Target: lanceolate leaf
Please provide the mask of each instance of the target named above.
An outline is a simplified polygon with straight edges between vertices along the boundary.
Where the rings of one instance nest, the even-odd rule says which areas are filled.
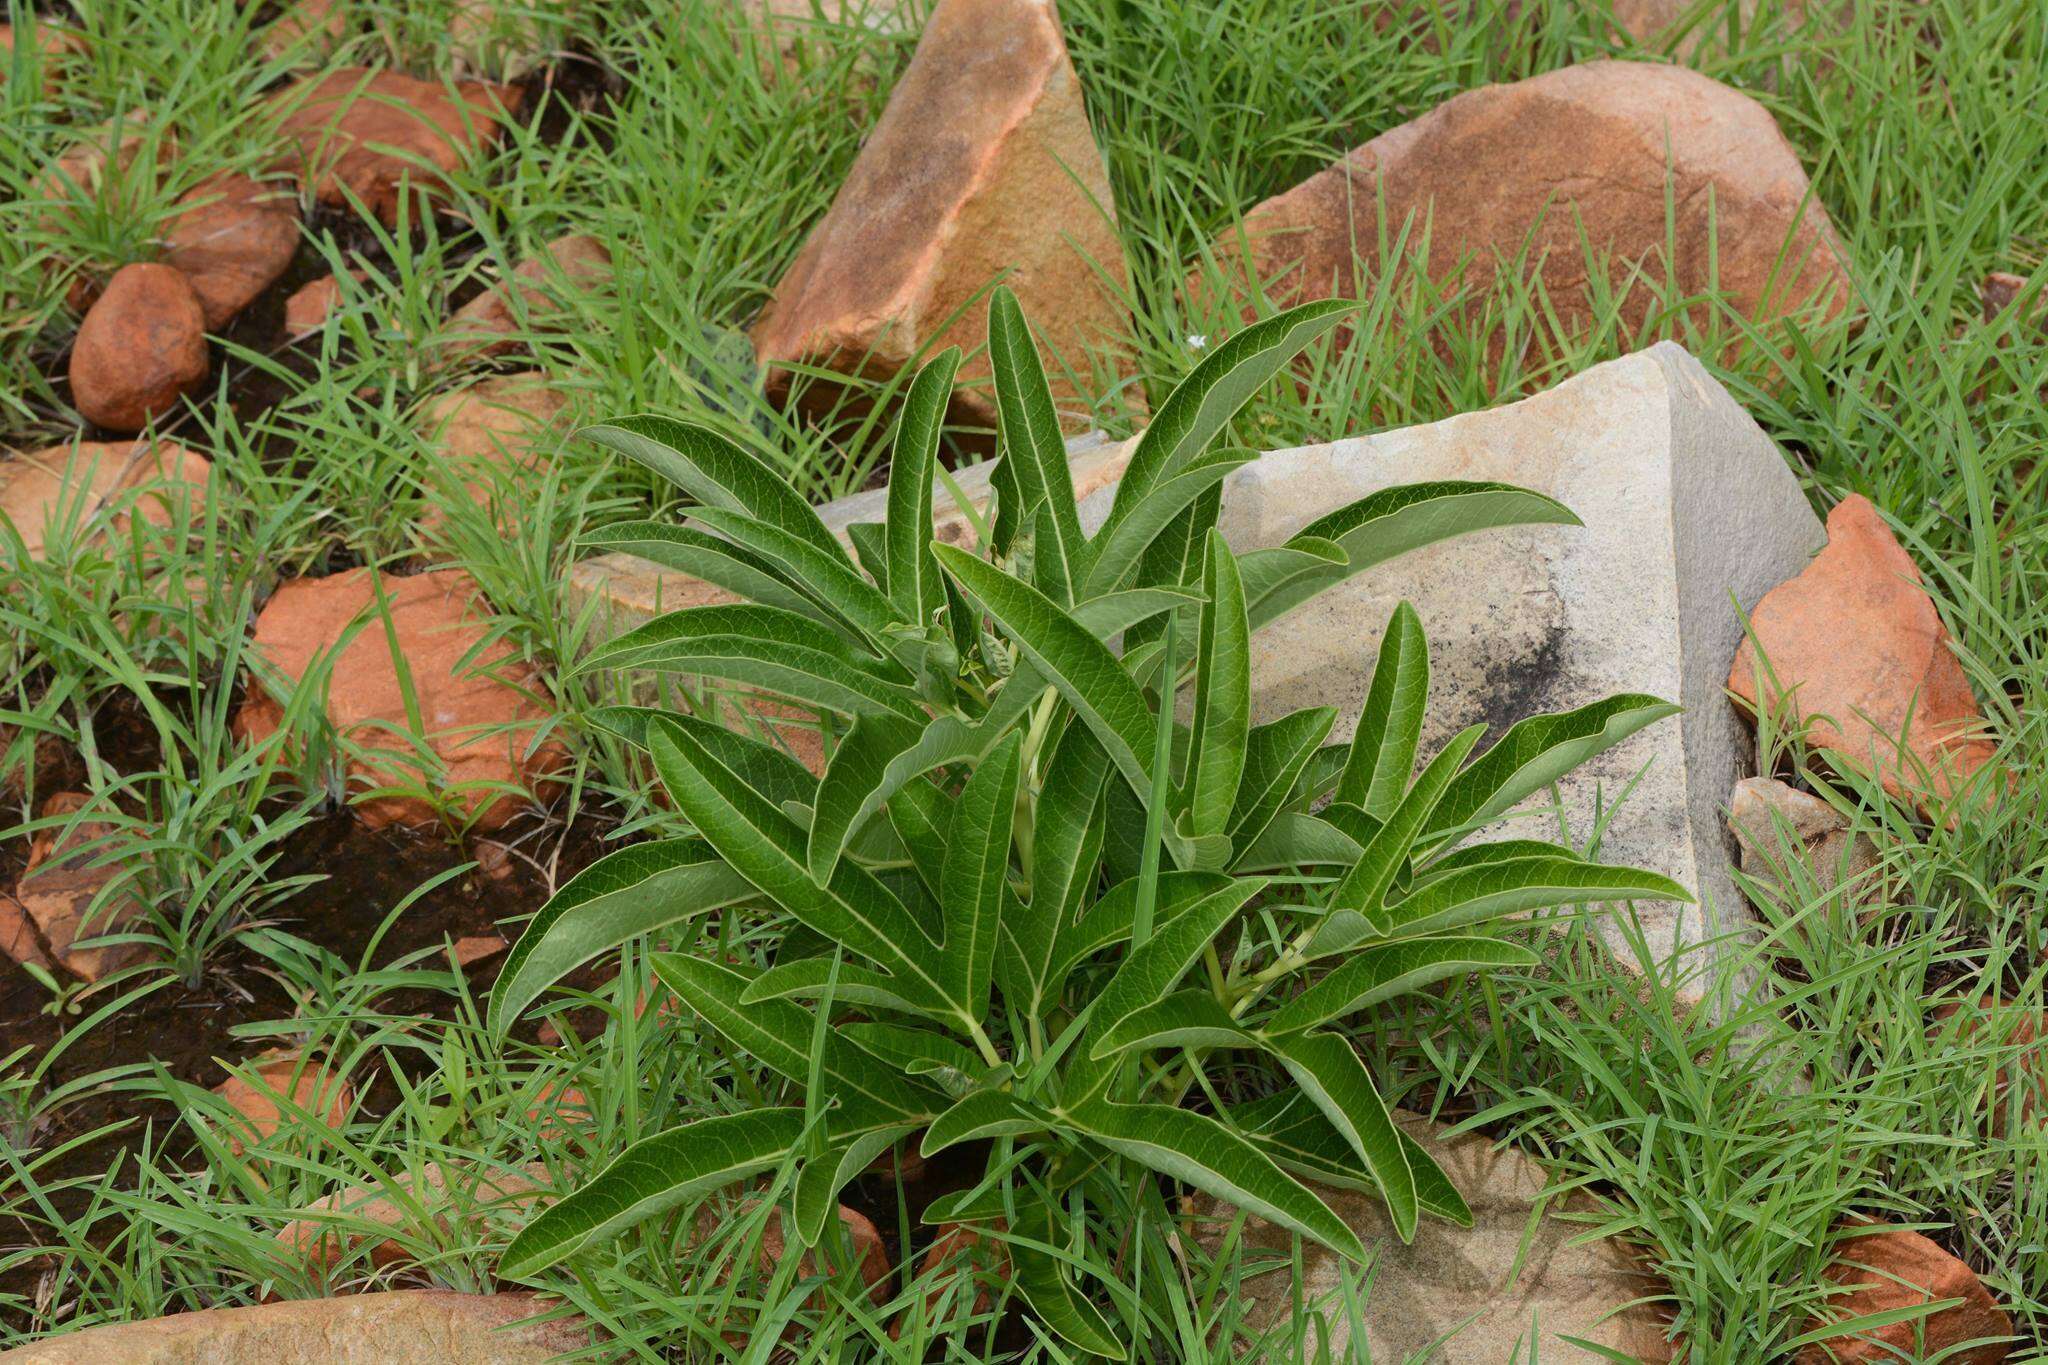
[[[1428,647],[1420,621],[1413,607],[1404,601],[1395,608],[1383,638],[1373,678],[1334,798],[1351,804],[1384,821],[1408,787],[1423,726],[1430,678]]]
[[[808,1084],[812,1068],[811,1045],[815,1015],[784,999],[743,1003],[751,977],[711,961],[682,954],[656,954],[651,961],[657,975],[708,1027],[773,1071],[800,1085]],[[872,1127],[927,1121],[935,1112],[932,1093],[828,1030],[818,1069],[821,1084],[840,1105],[833,1115],[834,1134],[847,1138]]]
[[[1282,811],[1277,814],[1260,837],[1236,859],[1233,869],[1246,872],[1268,871],[1297,866],[1317,865],[1349,867],[1362,855],[1362,845],[1327,820],[1296,811]]]
[[[651,735],[655,765],[683,813],[725,860],[776,903],[809,927],[886,968],[902,995],[932,1009],[945,999],[936,977],[938,950],[915,919],[870,874],[842,859],[826,888],[812,882],[804,861],[804,831],[780,811],[767,806],[680,728],[656,727]]]
[[[594,528],[583,535],[583,544],[590,548],[630,553],[724,589],[748,601],[784,608],[837,627],[833,615],[787,581],[781,570],[763,558],[726,540],[692,528],[650,521],[634,521]]]
[[[1015,1286],[1037,1317],[1058,1336],[1083,1351],[1112,1360],[1124,1360],[1127,1354],[1104,1315],[1070,1282],[1058,1259],[1035,1243],[1051,1246],[1059,1244],[1048,1209],[1043,1203],[1020,1212],[1016,1233],[1019,1239],[1008,1242]]]
[[[1083,595],[1090,598],[1118,590],[1129,579],[1154,541],[1199,498],[1220,485],[1228,475],[1256,458],[1256,452],[1232,450],[1199,455],[1181,472],[1161,482],[1151,496],[1113,511],[1090,545],[1090,559]]]
[[[1336,710],[1327,707],[1296,711],[1274,722],[1253,728],[1248,734],[1245,760],[1228,830],[1234,850],[1246,850],[1255,843],[1288,798],[1301,771],[1316,752],[1334,722]]]
[[[1033,338],[1012,290],[998,286],[990,299],[988,351],[996,392],[1001,456],[1020,501],[1017,526],[1037,528],[1035,554],[1041,565],[1038,582],[1044,588],[1056,583],[1073,584],[1082,561],[1084,547],[1059,419]],[[1053,597],[1063,605],[1071,600],[1070,595]],[[1041,521],[1041,508],[1050,514]]]
[[[930,551],[933,521],[932,488],[942,428],[962,352],[953,346],[920,368],[905,397],[892,454],[886,526],[887,592],[903,619],[927,626],[945,598]]]
[[[1384,901],[1410,851],[1416,837],[1485,727],[1475,724],[1446,744],[1390,813],[1383,827],[1372,837],[1358,863],[1338,881],[1328,902],[1333,910],[1360,911],[1376,926],[1385,931]]]
[[[1372,1171],[1398,1236],[1405,1242],[1413,1240],[1420,1208],[1415,1181],[1401,1137],[1373,1081],[1349,1042],[1331,1034],[1300,1034],[1268,1039],[1268,1047]]]
[[[1135,876],[1110,889],[1080,920],[1063,927],[1051,970],[1047,975],[1045,999],[1058,1000],[1067,977],[1081,962],[1112,945],[1130,939],[1139,883]],[[1213,871],[1164,871],[1159,876],[1155,914],[1160,922],[1170,921],[1200,900],[1230,889],[1231,879]]]
[[[1361,1262],[1367,1257],[1358,1236],[1311,1191],[1287,1174],[1251,1142],[1208,1116],[1164,1105],[1095,1104],[1067,1117],[1070,1123],[1118,1153]]]
[[[821,1242],[829,1217],[838,1204],[838,1194],[884,1152],[916,1131],[912,1125],[879,1128],[856,1137],[852,1142],[806,1162],[798,1177],[793,1201],[798,1239],[804,1246],[817,1246]]]
[[[859,637],[875,643],[884,639],[888,628],[900,619],[892,602],[840,553],[829,554],[799,536],[751,516],[716,508],[692,508],[687,515],[716,534],[723,535],[777,567],[827,611],[846,624]]]
[[[1284,1168],[1325,1185],[1371,1192],[1379,1185],[1343,1136],[1300,1089],[1293,1088],[1259,1101],[1231,1107],[1231,1118]],[[1418,1203],[1423,1211],[1467,1227],[1474,1222],[1469,1207],[1426,1149],[1405,1132],[1400,1133],[1402,1145],[1417,1186]]]
[[[1538,964],[1538,956],[1522,946],[1492,938],[1470,936],[1414,939],[1367,945],[1265,1019],[1261,1026],[1266,1032],[1281,1033],[1307,1029],[1358,1011],[1439,980],[1481,969]]]
[[[839,637],[820,630],[817,621],[778,608],[749,604],[688,608],[660,617],[593,650],[579,667],[673,672],[730,680],[839,713],[896,715],[917,722],[924,714],[908,685],[909,675],[897,665],[869,656]]]
[[[961,1094],[989,1069],[969,1048],[944,1035],[906,1026],[870,1021],[860,1021],[843,1026],[837,1031],[866,1052],[911,1074],[928,1075],[950,1094]]]
[[[1300,351],[1358,307],[1354,301],[1327,300],[1309,303],[1242,329],[1211,351],[1165,400],[1140,439],[1119,486],[1112,515],[1127,504],[1134,506],[1149,496],[1157,483],[1176,474],[1217,435],[1242,407]]]
[[[827,885],[840,856],[860,825],[884,804],[890,791],[885,788],[890,765],[928,733],[909,721],[872,715],[859,717],[833,753],[818,789],[807,840],[807,866],[813,881]]]
[[[1189,591],[1154,587],[1122,590],[1088,600],[1074,607],[1072,611],[1073,618],[1096,638],[1106,642],[1117,635],[1172,610],[1181,611],[1200,606],[1201,598]]]
[[[1509,810],[1529,796],[1648,725],[1678,712],[1681,708],[1646,695],[1624,693],[1570,712],[1530,717],[1516,724],[1462,773],[1437,808],[1423,833],[1433,835],[1476,827]]]
[[[920,1154],[928,1158],[958,1143],[1004,1136],[1020,1136],[1047,1128],[1048,1118],[1003,1090],[979,1089],[966,1095],[932,1121],[921,1143]]]
[[[840,962],[835,969],[832,957],[807,957],[779,963],[751,979],[740,1002],[749,1006],[762,1001],[782,999],[821,999],[830,990],[833,1001],[842,1006],[928,1015],[932,1008],[904,998],[893,979],[858,965]]]
[[[1250,725],[1250,679],[1249,632],[1242,586],[1235,559],[1219,533],[1210,533],[1204,576],[1205,605],[1201,614],[1197,645],[1197,682],[1185,800],[1190,835],[1197,838],[1224,833],[1238,790]]]
[[[516,1236],[501,1260],[501,1272],[509,1278],[524,1278],[669,1208],[779,1164],[790,1157],[804,1130],[804,1113],[800,1108],[780,1108],[707,1118],[649,1137],[626,1148],[591,1182],[546,1210]]]
[[[1337,542],[1349,558],[1343,571],[1324,577],[1304,576],[1268,596],[1260,605],[1258,620],[1271,620],[1331,586],[1376,565],[1424,546],[1472,532],[1520,524],[1581,524],[1571,511],[1553,499],[1503,483],[1445,481],[1390,487],[1337,510],[1303,528],[1298,537]]]
[[[822,551],[844,557],[845,552],[808,503],[793,489],[786,473],[769,465],[722,436],[703,427],[651,415],[638,415],[583,429],[579,434],[644,466],[677,485],[703,506],[732,509],[759,518],[805,539]]]
[[[1642,869],[1589,863],[1573,859],[1539,857],[1476,865],[1426,883],[1387,909],[1390,930],[1406,934],[1433,933],[1490,919],[1558,905],[1641,900],[1688,902],[1693,898],[1676,881]]]
[[[1311,584],[1306,596],[1313,596],[1331,583],[1341,581],[1349,556],[1335,541],[1296,535],[1286,545],[1249,551],[1240,560],[1250,624],[1254,631],[1306,598],[1295,595],[1299,583]]]
[[[941,979],[948,997],[959,1003],[966,1020],[978,1023],[987,1011],[998,928],[1007,895],[1012,828],[1017,802],[1022,734],[1015,731],[977,766],[958,798],[943,866],[940,899],[945,922]]]
[[[1126,779],[1138,790],[1149,789],[1148,771],[1138,755],[1149,753],[1154,727],[1151,709],[1139,688],[1104,644],[1035,589],[999,569],[949,546],[939,545],[933,548],[943,568],[996,622],[1089,725]]]
[[[1267,883],[1261,878],[1239,878],[1158,926],[1144,944],[1132,950],[1095,1002],[1093,1056],[1100,1059],[1114,1050],[1108,1041],[1122,1020],[1165,996],[1225,926]]]
[[[527,926],[511,950],[490,994],[489,1019],[492,1032],[500,1037],[545,989],[575,968],[632,939],[713,909],[753,897],[756,890],[699,838],[646,842],[609,853],[563,885]]]
[[[647,731],[658,723],[682,727],[723,766],[733,772],[765,802],[780,809],[792,803],[809,806],[817,802],[818,779],[784,750],[690,715],[649,707],[614,706],[598,708],[588,714],[591,721],[642,749],[651,749]]]
[[[1116,1026],[1105,1033],[1094,1050],[1103,1057],[1132,1048],[1234,1047],[1256,1045],[1256,1040],[1232,1018],[1228,1010],[1206,989],[1179,990],[1124,1017]]]

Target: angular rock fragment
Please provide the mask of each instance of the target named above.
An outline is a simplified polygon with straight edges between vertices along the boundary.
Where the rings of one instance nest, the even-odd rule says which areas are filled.
[[[892,377],[916,356],[958,343],[970,354],[959,380],[967,385],[988,377],[986,289],[999,280],[1015,290],[1047,351],[1055,395],[1071,428],[1085,425],[1078,413],[1094,350],[1115,353],[1127,340],[1130,322],[1122,299],[1127,275],[1108,180],[1051,0],[940,0],[911,62],[828,213],[807,239],[752,334],[773,388],[787,388],[791,364],[868,377]],[[992,396],[980,387],[956,391],[956,401],[970,421],[993,422]]]
[[[534,447],[560,433],[570,400],[539,370],[482,380],[465,388],[430,399],[421,410],[420,429],[433,448],[440,473],[478,504],[487,502],[493,483],[493,470],[524,469],[534,466]],[[431,508],[425,521],[431,530],[443,521],[439,508]]]
[[[243,1069],[253,1073],[251,1080],[235,1074],[214,1089],[236,1109],[238,1117],[228,1128],[228,1147],[237,1154],[268,1139],[289,1122],[298,1121],[302,1113],[331,1129],[344,1123],[355,1097],[351,1086],[318,1058],[309,1058],[293,1051],[273,1052],[245,1063]]]
[[[539,1162],[509,1170],[434,1161],[421,1169],[417,1176],[404,1172],[325,1196],[308,1206],[305,1215],[282,1228],[275,1240],[314,1269],[331,1270],[363,1243],[368,1242],[367,1263],[378,1270],[416,1257],[420,1248],[445,1245],[458,1236],[501,1236],[505,1229],[489,1225],[508,1216],[522,1223],[549,1194],[550,1176]]]
[[[219,331],[288,270],[300,242],[298,204],[290,190],[231,172],[211,177],[179,198],[184,208],[169,223],[161,261],[184,272],[201,304],[208,329]]]
[[[132,433],[176,409],[182,397],[204,383],[210,373],[205,310],[183,273],[163,264],[131,264],[118,270],[84,318],[74,342],[69,367],[72,402],[87,420],[111,432]]]
[[[1747,707],[1768,709],[1786,725],[1804,720],[1806,742],[1835,762],[1879,776],[1886,790],[1931,812],[1946,805],[1993,752],[1974,693],[1914,562],[1867,498],[1853,494],[1829,512],[1826,547],[1797,576],[1775,588],[1756,605],[1726,685]]]
[[[341,285],[338,277],[330,274],[309,282],[296,290],[285,300],[284,328],[286,339],[293,341],[303,339],[324,327],[333,310],[341,301]],[[367,271],[355,270],[348,273],[359,282],[367,278]]]
[[[1739,780],[1731,797],[1728,824],[1740,847],[1743,872],[1763,882],[1783,881],[1792,862],[1803,864],[1821,890],[1831,892],[1843,884],[1861,888],[1879,859],[1877,847],[1867,836],[1852,833],[1850,821],[1823,799],[1766,776]]]
[[[1847,256],[1796,155],[1767,111],[1748,96],[1682,67],[1604,60],[1568,67],[1522,81],[1472,90],[1378,137],[1296,188],[1256,206],[1216,248],[1231,287],[1242,294],[1256,283],[1280,303],[1368,294],[1381,271],[1379,200],[1384,196],[1388,240],[1409,227],[1410,254],[1426,239],[1428,275],[1484,293],[1498,269],[1527,255],[1567,331],[1590,324],[1600,292],[1589,287],[1586,245],[1607,261],[1617,289],[1637,265],[1655,282],[1669,277],[1688,298],[1718,289],[1740,316],[1765,321],[1812,306],[1831,316],[1851,306]],[[1621,318],[1633,330],[1658,303],[1654,291],[1639,282],[1627,291]],[[1674,218],[1667,225],[1667,175]]]
[[[1549,1179],[1538,1164],[1477,1134],[1444,1141],[1442,1129],[1415,1115],[1396,1115],[1403,1128],[1436,1157],[1475,1215],[1471,1229],[1425,1216],[1411,1245],[1399,1241],[1377,1194],[1325,1189],[1317,1191],[1360,1236],[1375,1257],[1363,1344],[1352,1339],[1341,1295],[1342,1275],[1356,1272],[1341,1257],[1314,1243],[1302,1242],[1303,1296],[1312,1314],[1303,1360],[1429,1360],[1435,1365],[1498,1365],[1507,1361],[1596,1359],[1570,1343],[1575,1338],[1648,1365],[1673,1359],[1664,1323],[1653,1309],[1641,1304],[1616,1312],[1657,1290],[1625,1250],[1611,1242],[1576,1246],[1586,1227],[1556,1215],[1587,1210],[1583,1195],[1550,1202],[1531,1233],[1531,1220]],[[1284,1327],[1293,1311],[1291,1276],[1285,1268],[1246,1278],[1239,1288],[1247,1327],[1255,1331]],[[1195,1200],[1191,1230],[1213,1256],[1237,1211],[1206,1194]],[[1242,1238],[1247,1252],[1290,1254],[1295,1235],[1249,1215]]]
[[[378,792],[353,808],[370,827],[434,824],[444,806],[470,821],[478,833],[504,826],[525,804],[517,794],[542,789],[564,756],[557,742],[535,742],[550,715],[533,691],[534,671],[497,647],[469,656],[485,643],[489,616],[472,579],[451,568],[405,577],[373,578],[368,570],[284,583],[255,622],[253,647],[273,673],[253,687],[234,723],[239,734],[257,741],[276,731],[284,711],[269,689],[300,684],[317,665],[323,667],[326,713],[347,750],[351,788]],[[364,623],[338,651],[343,638],[358,621]],[[413,707],[425,733],[413,733]],[[394,638],[404,675],[392,659]]]
[[[428,200],[445,193],[451,175],[495,140],[499,126],[519,104],[516,90],[477,82],[460,82],[452,88],[392,72],[353,67],[337,69],[290,86],[269,98],[280,117],[280,130],[298,149],[284,164],[301,177],[319,203],[341,208],[356,202],[387,225],[396,224],[400,204],[410,192]]]
[[[304,63],[317,63],[346,37],[348,16],[346,0],[287,0],[274,20],[262,31],[261,46],[262,53],[272,61],[292,57]]]
[[[1799,1365],[1839,1365],[1939,1359],[1946,1365],[2001,1365],[2010,1353],[2011,1322],[1968,1266],[1927,1237],[1907,1229],[1886,1229],[1841,1239],[1828,1278],[1848,1291],[1827,1300],[1826,1321],[1841,1321],[1948,1299],[1962,1301],[1913,1322],[1903,1322],[1810,1343],[1799,1352]],[[1989,1339],[1986,1344],[1958,1351],[1965,1343]]]
[[[126,534],[130,517],[138,514],[150,525],[171,526],[179,516],[194,518],[204,509],[212,468],[206,458],[170,440],[150,441],[84,442],[50,447],[0,462],[0,523],[10,524],[30,559],[42,558],[52,539],[75,544],[82,535]],[[8,538],[0,534],[0,561],[7,557]]]
[[[588,234],[567,234],[548,243],[514,269],[508,282],[489,289],[458,309],[450,318],[442,345],[457,358],[498,355],[519,348],[521,334],[544,328],[564,314],[566,302],[577,294],[598,289],[611,279],[612,254],[602,241]]]
[[[145,920],[145,908],[134,892],[132,873],[138,839],[131,830],[105,820],[71,820],[92,805],[85,795],[68,792],[51,796],[41,812],[43,820],[65,820],[34,835],[26,868],[12,896],[0,895],[0,951],[17,962],[61,970],[90,983],[143,959],[148,948],[136,942],[79,948],[78,943],[133,931]]]

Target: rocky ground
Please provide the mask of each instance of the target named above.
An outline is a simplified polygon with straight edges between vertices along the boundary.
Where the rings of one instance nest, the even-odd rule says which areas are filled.
[[[1587,523],[1443,548],[1265,633],[1255,703],[1358,710],[1378,622],[1409,599],[1440,642],[1436,710],[1452,730],[1630,689],[1682,700],[1687,714],[1561,787],[1546,820],[1703,891],[1701,908],[1653,907],[1564,933],[1557,978],[1484,1003],[1455,993],[1362,1042],[1433,1138],[1475,1114],[1487,1140],[1462,1136],[1482,1225],[1387,1254],[1362,1318],[1318,1330],[1394,1358],[1473,1318],[1448,1360],[1503,1360],[1539,1313],[1546,1360],[1580,1337],[1638,1359],[2020,1361],[2048,1350],[2048,1210],[2019,1165],[2043,1132],[2039,717],[2048,694],[2048,525],[2040,518],[2048,129],[2036,99],[2048,49],[2024,2],[1966,18],[1891,4],[1216,6],[1210,15],[1049,0],[640,4],[80,3],[14,13],[6,78],[0,418],[0,797],[0,1337],[35,1362],[272,1358],[338,1332],[447,1334],[468,1359],[718,1351],[728,1307],[688,1306],[692,1264],[496,1296],[495,1254],[544,1192],[732,1082],[646,993],[644,968],[587,977],[503,1059],[474,1037],[475,1005],[522,920],[606,846],[662,829],[641,759],[588,718],[634,685],[573,671],[590,642],[714,589],[583,541],[667,496],[572,437],[580,421],[645,409],[705,419],[775,457],[836,530],[868,518],[905,366],[960,344],[938,534],[965,535],[995,423],[982,345],[991,283],[1015,289],[1046,353],[1085,516],[1115,487],[1126,440],[1197,354],[1264,312],[1316,297],[1360,298],[1358,318],[1254,405],[1235,439],[1267,454],[1226,484],[1222,527],[1238,548],[1273,543],[1363,491],[1420,478],[1501,478],[1557,495]],[[843,1209],[856,1273],[898,1331],[971,1261],[985,1288],[942,1298],[1023,1359],[1034,1349],[991,1303],[1001,1264],[912,1225],[953,1174],[884,1167]],[[724,714],[821,763],[817,721],[706,696]],[[1254,1276],[1223,1334],[1251,1344],[1288,1318]],[[770,1211],[743,1208],[766,1273],[783,1258]],[[1190,1242],[1219,1255],[1216,1208],[1188,1209]],[[1565,1246],[1568,1214],[1597,1218],[1607,1238]],[[538,1312],[552,1320],[514,1339],[484,1329]],[[1306,1283],[1342,1295],[1344,1271],[1310,1264]],[[1517,1271],[1522,1227],[1550,1253]],[[841,1322],[844,1355],[882,1349]]]

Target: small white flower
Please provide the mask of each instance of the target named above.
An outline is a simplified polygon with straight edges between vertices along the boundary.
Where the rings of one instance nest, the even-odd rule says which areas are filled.
[[[1194,334],[1187,337],[1187,344],[1190,349],[1199,350],[1206,348],[1208,341],[1206,334]]]

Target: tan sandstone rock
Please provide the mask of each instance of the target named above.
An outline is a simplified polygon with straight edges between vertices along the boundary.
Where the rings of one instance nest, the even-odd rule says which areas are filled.
[[[296,686],[321,660],[326,660],[326,714],[350,750],[349,775],[355,789],[399,788],[357,803],[356,815],[371,827],[432,824],[439,804],[413,793],[421,788],[469,815],[479,833],[501,827],[522,807],[514,792],[542,787],[563,756],[558,743],[533,744],[549,713],[531,690],[533,671],[498,649],[467,659],[487,636],[487,610],[473,581],[459,569],[380,579],[389,614],[389,631],[376,603],[378,583],[367,570],[284,583],[256,618],[253,646],[285,683]],[[275,731],[283,710],[265,685],[257,685],[235,720],[237,732],[258,741]],[[424,733],[413,736],[404,683],[409,682]],[[335,648],[356,622],[364,623],[337,654]],[[405,682],[393,660],[392,637],[405,667]]]
[[[1827,1300],[1827,1321],[1839,1321],[1952,1298],[1963,1301],[1918,1320],[1810,1343],[1799,1352],[1799,1365],[1836,1365],[1940,1359],[1944,1365],[2001,1365],[2010,1352],[2010,1343],[1994,1340],[2010,1336],[2012,1324],[1970,1268],[1924,1235],[1904,1229],[1884,1229],[1841,1240],[1828,1278],[1849,1292]],[[1991,1337],[1993,1343],[1949,1354],[1963,1343]]]
[[[285,163],[301,177],[321,204],[344,208],[354,200],[387,225],[394,224],[408,189],[430,198],[446,190],[448,177],[495,138],[500,123],[518,105],[517,91],[478,82],[460,82],[453,89],[393,72],[353,67],[336,69],[291,86],[270,98],[281,117],[280,129],[298,149]]]
[[[434,1161],[416,1173],[399,1172],[379,1182],[336,1192],[311,1203],[304,1216],[283,1227],[275,1240],[316,1270],[331,1270],[358,1246],[369,1241],[368,1264],[380,1269],[414,1258],[420,1246],[444,1245],[461,1234],[496,1235],[484,1225],[492,1214],[524,1220],[547,1195],[550,1177],[540,1162],[510,1171]]]
[[[959,343],[972,357],[959,374],[963,385],[988,377],[986,288],[1000,280],[1015,290],[1044,347],[1058,357],[1046,365],[1070,426],[1079,426],[1077,386],[1062,374],[1062,364],[1086,381],[1092,349],[1117,350],[1128,336],[1129,322],[1120,294],[1127,279],[1108,180],[1051,0],[939,0],[913,58],[828,213],[810,235],[752,334],[772,387],[787,388],[791,363],[870,378],[893,376],[916,355]],[[964,416],[984,424],[993,420],[992,398],[984,387],[955,394]]]
[[[60,968],[90,983],[141,959],[145,946],[126,942],[90,948],[75,947],[76,943],[130,930],[146,913],[123,870],[123,853],[133,859],[132,834],[108,821],[87,819],[39,830],[33,838],[25,871],[12,897],[0,895],[0,951],[20,963]],[[44,819],[67,819],[90,807],[89,797],[69,792],[51,796],[41,813]]]
[[[1380,271],[1378,197],[1384,195],[1390,241],[1412,216],[1408,250],[1416,253],[1427,229],[1429,275],[1483,292],[1498,267],[1526,249],[1565,328],[1581,329],[1593,316],[1584,241],[1609,261],[1617,283],[1638,264],[1653,281],[1669,276],[1688,296],[1704,292],[1715,282],[1739,315],[1767,320],[1812,304],[1832,315],[1848,308],[1852,296],[1845,253],[1792,148],[1764,107],[1737,91],[1679,66],[1602,60],[1568,67],[1522,81],[1472,90],[1378,137],[1296,188],[1256,206],[1217,247],[1219,261],[1240,291],[1256,280],[1279,303],[1367,294]],[[1642,323],[1656,299],[1640,283],[1629,292],[1622,316],[1631,329]],[[1666,262],[1668,168],[1675,254]]]
[[[11,524],[31,559],[42,557],[52,537],[74,537],[107,513],[104,530],[125,535],[131,515],[140,515],[147,524],[172,525],[182,509],[188,517],[203,509],[212,465],[203,457],[172,441],[122,441],[53,446],[0,463],[0,520]]]
[[[1831,892],[1843,884],[1861,888],[1880,858],[1875,844],[1866,836],[1851,833],[1850,820],[1821,798],[1769,777],[1751,777],[1737,783],[1731,798],[1728,825],[1740,848],[1743,872],[1763,882],[1783,881],[1792,861],[1804,864],[1822,890]]]
[[[1571,1245],[1587,1228],[1557,1215],[1587,1210],[1582,1196],[1550,1202],[1530,1233],[1535,1208],[1549,1181],[1539,1165],[1479,1134],[1443,1141],[1440,1128],[1415,1115],[1398,1115],[1404,1129],[1434,1155],[1474,1213],[1471,1229],[1425,1215],[1411,1244],[1401,1244],[1375,1195],[1321,1188],[1317,1190],[1360,1236],[1375,1257],[1364,1344],[1352,1341],[1341,1302],[1320,1304],[1321,1322],[1308,1329],[1304,1359],[1363,1359],[1404,1360],[1426,1358],[1434,1365],[1495,1365],[1512,1360],[1593,1360],[1563,1340],[1576,1337],[1651,1365],[1673,1359],[1662,1318],[1645,1305],[1615,1311],[1657,1289],[1626,1252],[1612,1242]],[[1244,1279],[1240,1290],[1247,1326],[1255,1331],[1285,1326],[1292,1308],[1291,1272],[1282,1268]],[[1347,1261],[1319,1245],[1303,1243],[1303,1294],[1315,1314],[1318,1300],[1337,1292]],[[1194,1235],[1215,1255],[1236,1211],[1205,1194],[1195,1201]],[[1247,1253],[1289,1254],[1295,1235],[1249,1216],[1242,1236]]]
[[[219,330],[272,285],[290,265],[300,243],[298,204],[290,189],[227,172],[210,178],[179,198],[183,209],[169,222],[162,262],[184,272],[201,304],[208,329]]]
[[[458,357],[498,355],[519,348],[521,334],[545,327],[564,313],[566,301],[581,292],[597,290],[612,277],[612,256],[602,241],[588,234],[567,234],[548,243],[513,269],[509,281],[487,290],[457,310],[449,320],[443,345]]]
[[[72,401],[88,421],[113,432],[133,433],[176,408],[181,398],[204,383],[210,372],[204,307],[184,274],[163,264],[130,264],[119,269],[84,318],[74,342],[69,367]]]
[[[1915,564],[1868,499],[1854,494],[1836,506],[1827,518],[1828,544],[1802,573],[1768,593],[1751,613],[1751,631],[1737,651],[1727,687],[1743,704],[1806,721],[1806,741],[1835,761],[1880,777],[1886,790],[1930,810],[1949,801],[1968,777],[1993,756],[1974,693]],[[1768,667],[1758,667],[1759,646]]]
[[[530,1293],[474,1295],[436,1290],[404,1290],[191,1312],[140,1322],[106,1326],[48,1339],[5,1354],[8,1365],[279,1365],[422,1365],[461,1362],[465,1365],[539,1365],[589,1344],[584,1330],[562,1322],[514,1326],[547,1310],[548,1302]]]
[[[230,1150],[238,1153],[269,1138],[289,1121],[297,1121],[300,1110],[331,1129],[342,1125],[354,1101],[352,1086],[329,1070],[324,1061],[281,1050],[251,1060],[242,1067],[253,1074],[251,1080],[235,1074],[214,1089],[236,1109],[238,1117],[227,1137]]]

